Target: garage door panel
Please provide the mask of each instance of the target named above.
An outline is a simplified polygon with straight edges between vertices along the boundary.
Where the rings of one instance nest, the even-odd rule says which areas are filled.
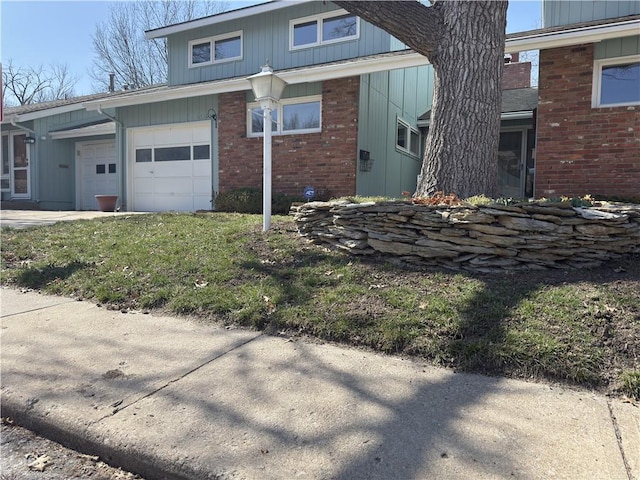
[[[155,178],[170,177],[191,177],[193,174],[193,169],[190,161],[181,161],[179,162],[155,162],[153,170]]]
[[[197,178],[193,178],[193,189],[194,195],[200,195],[200,196],[204,195],[210,197],[212,192],[211,191],[212,189],[211,182],[205,179]]]
[[[183,177],[181,178],[156,178],[154,182],[154,194],[166,195],[192,196],[192,181],[191,177]]]
[[[134,174],[133,187],[134,210],[161,211],[193,211],[199,209],[210,209],[212,192],[211,175],[211,159],[202,159],[203,156],[210,156],[211,134],[210,122],[194,122],[182,124],[159,126],[155,128],[132,129],[131,160]],[[148,161],[135,163],[135,152],[143,148],[149,149]],[[194,146],[201,147],[194,150]]]
[[[193,168],[193,176],[200,176],[204,177],[206,176],[210,176],[211,170],[211,160],[198,160],[192,162]]]
[[[211,196],[209,195],[205,195],[207,196],[194,196],[194,210],[211,210],[212,206],[211,200]]]

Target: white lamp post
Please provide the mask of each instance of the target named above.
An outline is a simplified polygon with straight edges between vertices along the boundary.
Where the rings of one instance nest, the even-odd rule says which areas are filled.
[[[273,73],[273,69],[267,63],[258,74],[253,75],[247,78],[250,83],[256,99],[259,103],[264,115],[263,126],[264,137],[263,142],[263,232],[270,230],[271,214],[271,168],[272,162],[271,158],[272,142],[272,111],[274,106],[280,99],[286,85],[286,82]]]

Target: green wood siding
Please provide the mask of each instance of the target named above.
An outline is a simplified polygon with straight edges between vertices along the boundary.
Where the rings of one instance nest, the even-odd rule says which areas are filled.
[[[32,147],[31,178],[31,185],[32,199],[39,202],[41,209],[52,210],[76,209],[76,193],[75,182],[77,169],[75,151],[76,142],[82,142],[96,140],[113,139],[115,135],[106,135],[66,139],[52,139],[48,134],[52,131],[75,128],[105,118],[96,112],[89,112],[85,110],[74,111],[33,120],[31,128],[36,132],[36,143]]]
[[[596,44],[595,45],[594,55],[595,59],[601,59],[612,58],[631,55],[640,54],[640,35],[636,36],[606,40]]]
[[[403,191],[414,192],[422,163],[422,157],[417,158],[396,149],[396,137],[397,121],[399,117],[417,130],[417,118],[431,107],[433,88],[432,66],[426,66],[365,75],[361,76],[358,146],[359,150],[369,151],[373,162],[371,172],[358,170],[356,191],[358,195],[368,196],[373,195],[382,195],[392,197],[400,197]]]
[[[556,0],[543,0],[543,27],[552,27],[571,24],[618,17],[636,14],[640,14],[640,2],[636,0],[632,1],[604,0],[582,0],[578,1]]]
[[[278,70],[323,63],[389,51],[391,40],[390,34],[360,20],[360,39],[289,51],[289,20],[318,14],[338,9],[333,3],[313,2],[308,4],[296,5],[269,13],[231,21],[208,27],[204,27],[168,36],[169,68],[168,84],[173,85],[194,83],[218,79],[248,76],[258,72],[267,59],[274,70]],[[239,31],[243,31],[243,56],[241,60],[193,68],[189,68],[189,41]]]

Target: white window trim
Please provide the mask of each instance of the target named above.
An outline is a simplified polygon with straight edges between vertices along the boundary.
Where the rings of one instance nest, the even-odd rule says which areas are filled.
[[[188,46],[188,64],[189,68],[195,68],[234,61],[238,61],[243,59],[243,31],[240,30],[211,37],[202,38],[189,41]],[[237,57],[227,58],[220,60],[215,60],[215,42],[235,37],[240,37],[240,56]],[[210,60],[207,62],[193,63],[193,46],[202,44],[204,43],[209,43],[210,47]]]
[[[617,65],[640,62],[640,54],[633,55],[601,59],[594,60],[593,75],[592,102],[592,108],[604,108],[624,106],[640,105],[640,101],[609,104],[601,104],[601,88],[602,68],[608,66]]]
[[[416,128],[412,127],[408,122],[400,117],[397,117],[397,120],[395,128],[395,146],[396,150],[409,155],[415,158],[420,158],[421,152],[422,135],[420,131]],[[398,143],[398,126],[401,124],[407,128],[407,147],[401,147]],[[411,150],[411,132],[418,134],[418,153],[413,153]]]
[[[0,191],[5,192],[11,192],[10,180],[11,176],[10,177],[11,167],[11,156],[10,151],[11,147],[10,142],[10,136],[7,132],[6,134],[2,134],[1,139],[6,139],[8,148],[7,147],[8,156],[8,160],[9,170],[5,173],[0,172],[0,180],[9,180],[9,186],[6,188],[1,188],[0,186]],[[0,167],[1,170],[1,164]]]
[[[318,133],[322,131],[322,95],[314,95],[310,96],[289,98],[280,100],[274,109],[277,110],[277,128],[271,133],[274,135],[293,135],[313,133]],[[319,127],[310,129],[305,129],[285,131],[282,130],[283,107],[287,105],[291,105],[307,103],[313,103],[318,102],[320,106]],[[247,105],[247,137],[255,138],[264,136],[264,132],[259,132],[255,133],[251,131],[252,121],[252,110],[257,108],[260,109],[260,102],[253,102],[248,104]]]
[[[291,51],[324,45],[328,45],[348,41],[357,40],[360,36],[360,18],[356,15],[356,34],[352,36],[324,41],[322,39],[322,24],[324,20],[346,15],[350,13],[343,9],[333,11],[320,14],[289,20],[289,50]],[[298,46],[294,46],[294,27],[299,24],[308,23],[316,20],[317,24],[317,33],[316,42]]]

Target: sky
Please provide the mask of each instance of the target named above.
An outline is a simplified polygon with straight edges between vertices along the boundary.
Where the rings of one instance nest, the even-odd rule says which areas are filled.
[[[0,57],[3,64],[12,59],[15,66],[35,67],[53,64],[67,64],[72,73],[80,79],[75,88],[76,95],[93,93],[92,81],[89,75],[94,56],[92,37],[98,24],[106,20],[111,6],[117,2],[80,0],[72,1],[60,1],[0,0]],[[507,33],[529,30],[541,27],[541,0],[510,0],[507,23]],[[230,0],[230,9],[242,7],[262,2]]]

